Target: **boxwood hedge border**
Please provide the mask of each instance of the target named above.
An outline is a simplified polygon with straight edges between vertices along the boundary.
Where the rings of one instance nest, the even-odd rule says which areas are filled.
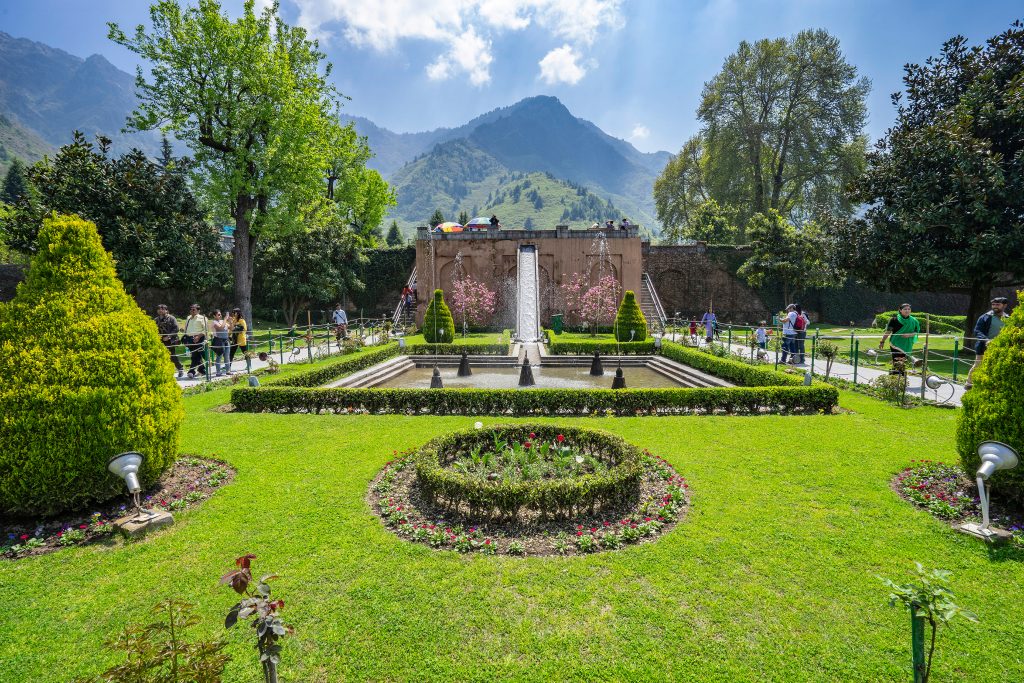
[[[643,470],[641,450],[615,435],[592,429],[539,424],[492,425],[486,430],[469,429],[453,432],[434,439],[422,446],[414,457],[417,479],[423,493],[434,503],[468,506],[470,517],[514,519],[524,508],[540,513],[542,517],[570,518],[588,509],[591,513],[600,508],[626,502],[638,494]],[[585,474],[580,477],[534,481],[510,482],[478,480],[448,467],[457,455],[477,445],[486,446],[493,443],[492,434],[495,430],[512,441],[553,442],[561,433],[576,450],[595,456],[610,466],[606,472]]]

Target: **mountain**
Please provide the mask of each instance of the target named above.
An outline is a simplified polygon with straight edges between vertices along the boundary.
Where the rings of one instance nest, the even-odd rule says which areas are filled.
[[[54,151],[53,146],[40,138],[37,134],[5,116],[0,115],[0,178],[4,177],[14,158],[19,158],[26,162],[33,162]]]
[[[459,127],[412,134],[393,133],[359,117],[350,117],[359,133],[366,136],[376,156],[369,164],[388,178],[397,191],[398,205],[391,215],[404,226],[423,224],[436,207],[448,214],[477,207],[480,213],[495,212],[487,203],[472,203],[501,191],[499,179],[540,172],[587,189],[607,204],[611,203],[630,218],[655,230],[660,227],[654,217],[653,182],[671,156],[667,152],[641,153],[626,141],[614,138],[589,121],[573,116],[557,98],[539,95],[484,114]],[[399,168],[395,163],[404,157],[408,163]]]
[[[70,141],[74,130],[81,130],[89,138],[101,133],[112,139],[112,153],[122,153],[135,146],[155,156],[159,149],[159,136],[154,133],[122,133],[126,118],[136,105],[134,77],[118,69],[100,55],[93,55],[85,59],[31,40],[15,38],[0,31],[0,113],[13,124],[54,148]]]

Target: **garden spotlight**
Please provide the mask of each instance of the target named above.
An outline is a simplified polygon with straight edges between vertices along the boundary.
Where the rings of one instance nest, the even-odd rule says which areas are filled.
[[[978,451],[982,463],[977,472],[977,483],[983,518],[981,525],[970,523],[960,526],[963,531],[987,540],[1001,535],[994,530],[989,528],[990,523],[989,512],[989,498],[985,483],[995,471],[1015,468],[1019,462],[1019,456],[1013,448],[1003,443],[994,441],[987,441],[979,444]]]
[[[141,505],[139,495],[141,491],[141,486],[138,477],[138,471],[143,461],[143,455],[137,452],[125,452],[113,457],[108,463],[108,470],[125,481],[126,485],[135,505],[136,511],[141,510]]]
[[[936,390],[940,387],[949,383],[945,379],[936,375],[929,375],[925,381],[926,385],[929,389]]]

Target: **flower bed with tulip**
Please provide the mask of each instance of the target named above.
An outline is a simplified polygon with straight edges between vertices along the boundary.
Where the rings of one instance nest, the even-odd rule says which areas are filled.
[[[126,494],[90,513],[71,514],[48,520],[20,520],[0,518],[3,534],[0,538],[0,557],[15,559],[52,552],[63,548],[102,541],[112,541],[117,535],[113,521],[131,512]],[[178,512],[196,506],[233,478],[235,471],[223,462],[206,458],[182,457],[143,495],[143,507]]]
[[[545,425],[496,425],[485,429],[477,422],[478,428],[449,434],[391,460],[370,485],[369,502],[388,528],[407,540],[424,543],[436,549],[519,556],[578,555],[616,549],[651,539],[671,528],[686,511],[689,501],[689,484],[663,459],[638,449],[613,436],[598,431]]]
[[[892,487],[899,495],[913,504],[950,523],[981,522],[980,502],[976,483],[968,478],[961,466],[928,460],[914,461],[893,478]],[[1024,548],[1024,511],[1001,507],[998,501],[993,501],[989,516],[993,525],[1007,529],[1012,533],[1014,545]]]

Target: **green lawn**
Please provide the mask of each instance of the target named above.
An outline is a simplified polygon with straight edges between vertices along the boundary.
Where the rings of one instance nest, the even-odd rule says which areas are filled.
[[[508,340],[508,335],[503,332],[479,333],[469,333],[464,337],[457,328],[455,338],[452,343],[456,345],[477,344],[497,344]],[[423,334],[410,335],[406,337],[406,343],[410,345],[423,345],[428,343]]]
[[[577,559],[464,556],[402,541],[383,528],[364,500],[368,483],[393,453],[474,421],[472,417],[437,417],[236,414],[215,411],[229,396],[225,389],[188,397],[182,451],[225,458],[237,468],[237,479],[199,508],[180,515],[174,527],[131,545],[83,547],[16,562],[0,562],[0,598],[4,606],[0,659],[4,681],[55,681],[98,672],[115,660],[101,643],[129,622],[144,620],[151,605],[169,595],[181,596],[196,603],[203,635],[216,635],[234,595],[216,583],[236,555],[254,552],[256,573],[276,571],[275,595],[286,599],[285,617],[297,630],[283,651],[283,681],[394,680],[479,680],[910,681],[908,615],[888,606],[878,575],[907,579],[915,561],[951,570],[960,602],[980,615],[979,624],[960,623],[939,636],[934,681],[1018,681],[1024,679],[1023,561],[1009,550],[995,552],[903,502],[889,488],[889,478],[912,458],[953,459],[954,411],[926,408],[901,411],[866,397],[843,393],[842,404],[852,412],[834,416],[694,417],[578,419],[561,421],[602,427],[667,458],[689,481],[693,492],[691,515],[655,543]],[[230,631],[228,681],[259,681],[249,629]]]

